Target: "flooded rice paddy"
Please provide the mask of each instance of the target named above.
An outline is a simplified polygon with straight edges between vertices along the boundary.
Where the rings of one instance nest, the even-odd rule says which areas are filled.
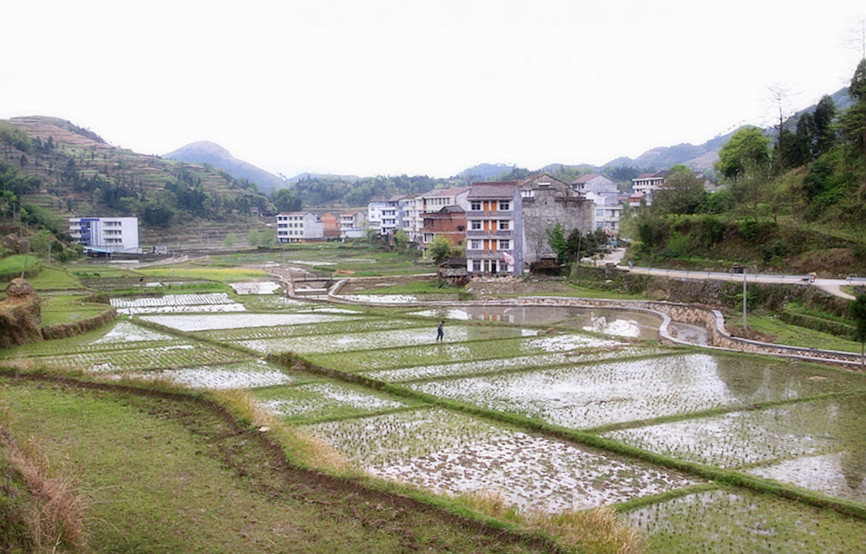
[[[281,288],[280,284],[274,281],[257,281],[253,282],[233,283],[229,284],[238,295],[260,295],[273,294]]]
[[[457,308],[453,307],[422,310],[413,313],[420,316],[437,317],[455,320],[471,320],[533,325],[547,325],[556,324],[608,335],[652,340],[658,338],[658,329],[661,322],[659,318],[649,314],[611,309],[562,307],[554,306],[468,306]]]
[[[132,315],[151,313],[186,312],[236,312],[245,311],[245,306],[232,300],[227,293],[212,293],[208,294],[186,294],[128,298],[111,298],[111,304],[119,314]]]
[[[385,316],[297,302],[284,303],[253,294],[236,303],[226,295],[175,295],[114,304],[130,316],[89,335],[20,348],[0,355],[61,371],[84,371],[104,379],[134,378],[167,380],[193,388],[250,389],[262,408],[291,425],[303,425],[361,469],[379,477],[449,495],[491,490],[522,510],[558,511],[645,500],[643,507],[626,510],[626,516],[649,535],[650,550],[687,551],[699,543],[711,550],[759,550],[820,545],[828,539],[842,551],[866,534],[866,522],[788,500],[758,496],[741,489],[732,490],[685,473],[524,429],[462,411],[437,407],[431,397],[475,409],[527,417],[547,425],[580,430],[669,458],[742,472],[866,506],[866,380],[863,375],[797,362],[673,349],[655,343],[658,322],[646,314],[583,312],[574,308],[452,307]],[[400,388],[397,395],[264,361],[265,355],[293,351],[320,368],[359,375]],[[434,341],[439,318],[447,318],[444,344]],[[797,540],[797,520],[809,533]],[[221,307],[235,304],[245,311],[226,311]],[[823,530],[845,534],[832,540]]]
[[[455,495],[481,491],[496,492],[509,503],[520,507],[552,513],[574,508],[588,508],[647,495],[657,494],[697,483],[696,479],[643,463],[626,460],[564,442],[486,423],[475,418],[435,409],[425,409],[321,424],[309,427],[313,432],[323,437],[366,471],[374,475],[411,484],[443,494]]]

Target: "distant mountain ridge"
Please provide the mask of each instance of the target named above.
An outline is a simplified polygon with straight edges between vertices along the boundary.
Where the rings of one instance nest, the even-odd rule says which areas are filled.
[[[504,164],[500,163],[494,164],[486,163],[482,163],[469,168],[458,174],[456,178],[467,181],[467,182],[493,180],[511,172],[516,166],[512,164]]]
[[[731,137],[735,131],[726,134],[717,136],[700,145],[694,145],[690,143],[682,143],[677,145],[665,147],[658,147],[648,150],[635,159],[624,157],[617,158],[603,165],[602,168],[627,167],[665,169],[678,164],[684,165],[697,172],[705,172],[712,171],[713,165],[718,159],[718,153],[721,148]]]
[[[603,165],[601,169],[607,168],[624,167],[666,169],[677,164],[685,165],[694,171],[711,172],[714,164],[718,159],[718,152],[737,130],[717,136],[700,145],[685,143],[667,147],[656,147],[645,152],[636,159],[625,157],[617,158]],[[849,88],[845,87],[830,95],[838,112],[846,109],[854,104],[848,92]],[[802,114],[815,112],[815,104],[790,116],[785,123],[785,127],[793,130],[796,126],[796,122]],[[774,127],[764,129],[764,135],[775,137],[777,132]]]
[[[208,164],[225,171],[234,177],[240,179],[245,179],[257,185],[259,191],[268,194],[276,190],[287,186],[288,182],[278,176],[245,161],[235,158],[228,150],[217,144],[207,141],[199,141],[184,146],[161,156],[165,158],[189,163]]]

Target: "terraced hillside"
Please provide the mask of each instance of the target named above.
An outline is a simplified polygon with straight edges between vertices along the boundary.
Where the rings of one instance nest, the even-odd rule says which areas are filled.
[[[592,317],[608,321],[603,335],[576,321],[573,309],[539,308],[544,324],[506,323],[507,309],[487,307],[485,313],[459,315],[459,305],[388,310],[311,304],[273,296],[268,304],[213,295],[112,300],[132,318],[87,336],[20,348],[2,354],[0,363],[67,375],[82,374],[108,382],[169,381],[199,390],[247,389],[254,405],[269,417],[268,430],[281,425],[321,441],[339,465],[405,490],[419,490],[453,499],[489,494],[519,514],[554,514],[611,505],[623,520],[645,533],[649,551],[823,551],[858,551],[866,538],[863,419],[866,382],[863,375],[806,363],[670,347],[640,338],[643,322],[618,312],[596,312]],[[434,341],[436,322],[446,319],[444,343]]]
[[[93,132],[57,118],[32,116],[13,118],[7,122],[27,135],[27,139],[12,142],[0,142],[0,157],[26,174],[38,177],[39,187],[23,194],[23,203],[41,207],[54,217],[61,229],[66,228],[68,217],[91,215],[116,216],[138,216],[140,220],[140,239],[142,244],[172,244],[180,236],[185,244],[217,244],[230,232],[243,239],[250,229],[264,228],[264,221],[252,214],[270,210],[267,198],[258,192],[255,185],[209,166],[179,162],[141,154],[109,144]]]

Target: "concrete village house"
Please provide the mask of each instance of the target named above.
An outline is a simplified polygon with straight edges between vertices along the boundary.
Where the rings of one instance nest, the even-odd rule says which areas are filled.
[[[279,214],[276,219],[279,242],[303,242],[341,238],[361,238],[371,228],[378,236],[391,238],[401,229],[418,248],[425,249],[436,236],[446,236],[454,245],[464,245],[466,272],[470,275],[521,275],[529,264],[555,256],[548,239],[548,230],[559,224],[567,235],[575,230],[585,233],[602,227],[612,235],[618,233],[618,218],[621,205],[606,201],[608,196],[614,197],[615,184],[597,174],[567,184],[544,173],[520,181],[474,183],[469,187],[438,189],[424,193],[371,200],[365,213],[358,210],[339,213],[304,211]]]

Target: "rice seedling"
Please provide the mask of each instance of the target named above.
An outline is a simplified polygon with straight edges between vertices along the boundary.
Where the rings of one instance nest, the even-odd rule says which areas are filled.
[[[160,313],[203,312],[213,313],[246,311],[245,307],[228,297],[227,293],[222,293],[168,295],[153,297],[136,297],[132,298],[118,297],[111,298],[111,304],[120,314],[131,315]]]
[[[175,340],[172,336],[139,326],[132,322],[127,320],[118,320],[106,334],[91,343],[92,345],[103,344],[122,344],[134,342],[157,341],[166,341]]]
[[[242,314],[206,314],[184,315],[143,315],[140,319],[182,331],[191,332],[221,329],[230,329],[246,327],[264,327],[280,325],[295,325],[339,321],[344,320],[344,316],[334,314],[304,313],[288,313],[284,314],[266,313],[246,313]]]
[[[664,353],[664,349],[641,347],[624,347],[620,348],[582,349],[571,352],[561,352],[463,362],[458,362],[373,371],[367,373],[370,377],[387,382],[404,382],[489,374],[572,364],[576,362],[585,363],[640,357],[649,357]]]
[[[228,389],[250,389],[290,384],[295,382],[295,377],[286,374],[281,368],[260,360],[216,366],[205,365],[141,372],[132,372],[128,371],[113,374],[113,378],[117,379],[121,378],[148,381],[158,381],[163,380],[176,385],[197,389],[223,390]]]
[[[447,328],[444,344],[435,344],[435,329],[430,328],[430,344],[425,344],[346,353],[320,353],[310,354],[305,357],[317,365],[352,372],[402,368],[425,365],[489,359],[497,359],[555,352],[578,352],[582,349],[594,349],[602,347],[613,347],[621,345],[614,341],[608,341],[585,335],[570,335],[537,336],[536,330],[524,330],[527,336],[473,341],[460,343],[452,342]]]
[[[359,468],[375,476],[416,486],[442,494],[457,495],[476,492],[481,489],[498,491],[507,501],[521,509],[552,513],[575,508],[588,508],[691,485],[697,481],[675,472],[654,468],[648,464],[629,462],[563,442],[527,434],[437,409],[424,409],[310,425],[309,429],[340,451]]]
[[[722,467],[733,468],[759,464],[764,465],[793,458],[810,457],[820,454],[855,447],[859,443],[866,446],[866,439],[859,439],[863,434],[853,428],[845,428],[839,417],[840,410],[856,412],[852,404],[857,400],[850,398],[824,398],[814,401],[800,402],[758,410],[738,411],[715,416],[638,427],[610,432],[603,435],[635,446],[681,459]]]
[[[219,365],[239,361],[247,357],[237,352],[204,344],[194,344],[179,341],[171,344],[153,347],[147,346],[134,350],[121,350],[117,349],[82,352],[64,355],[48,356],[39,358],[39,365],[49,370],[70,371],[108,372],[141,371],[150,369],[179,368],[203,365]]]
[[[238,341],[243,346],[264,353],[273,353],[289,351],[299,354],[317,354],[366,350],[378,351],[384,348],[391,348],[424,345],[429,345],[435,342],[435,330],[428,328],[400,328],[383,331],[372,331],[326,335],[294,337],[264,340]],[[487,340],[494,338],[522,336],[525,331],[506,327],[453,327],[448,328],[448,339],[450,344],[474,340]]]
[[[522,510],[549,513],[560,513],[575,509],[587,509],[692,485],[697,481],[676,472],[656,468],[648,464],[628,461],[560,441],[521,432],[508,431],[480,440],[466,441],[422,455],[403,458],[364,467],[367,472],[386,479],[408,483],[442,494],[456,495],[473,492],[481,487],[498,491],[507,501]]]
[[[647,552],[694,552],[696,548],[714,552],[768,552],[772,551],[813,552],[858,552],[866,542],[866,521],[771,496],[730,489],[722,489],[692,494],[628,511],[623,515],[647,535]]]
[[[363,317],[347,317],[339,321],[320,323],[258,327],[245,327],[233,329],[222,329],[196,332],[196,336],[206,337],[221,341],[256,340],[319,335],[336,335],[344,333],[357,332],[359,328],[367,331],[397,329],[404,329],[408,327],[419,327],[418,322],[395,319],[387,319]]]
[[[417,403],[391,397],[385,394],[372,391],[362,387],[334,382],[318,382],[289,387],[280,387],[257,391],[255,394],[265,410],[277,417],[290,421],[303,421],[326,418],[339,418],[348,416],[401,409]]]
[[[626,361],[584,365],[510,374],[408,384],[410,388],[425,393],[454,399],[495,410],[516,413],[569,428],[589,428],[621,422],[636,421],[725,407],[748,406],[761,402],[788,400],[819,393],[834,392],[854,382],[862,385],[862,377],[840,372],[826,381],[809,380],[808,375],[818,370],[810,366],[701,354],[688,354]]]

